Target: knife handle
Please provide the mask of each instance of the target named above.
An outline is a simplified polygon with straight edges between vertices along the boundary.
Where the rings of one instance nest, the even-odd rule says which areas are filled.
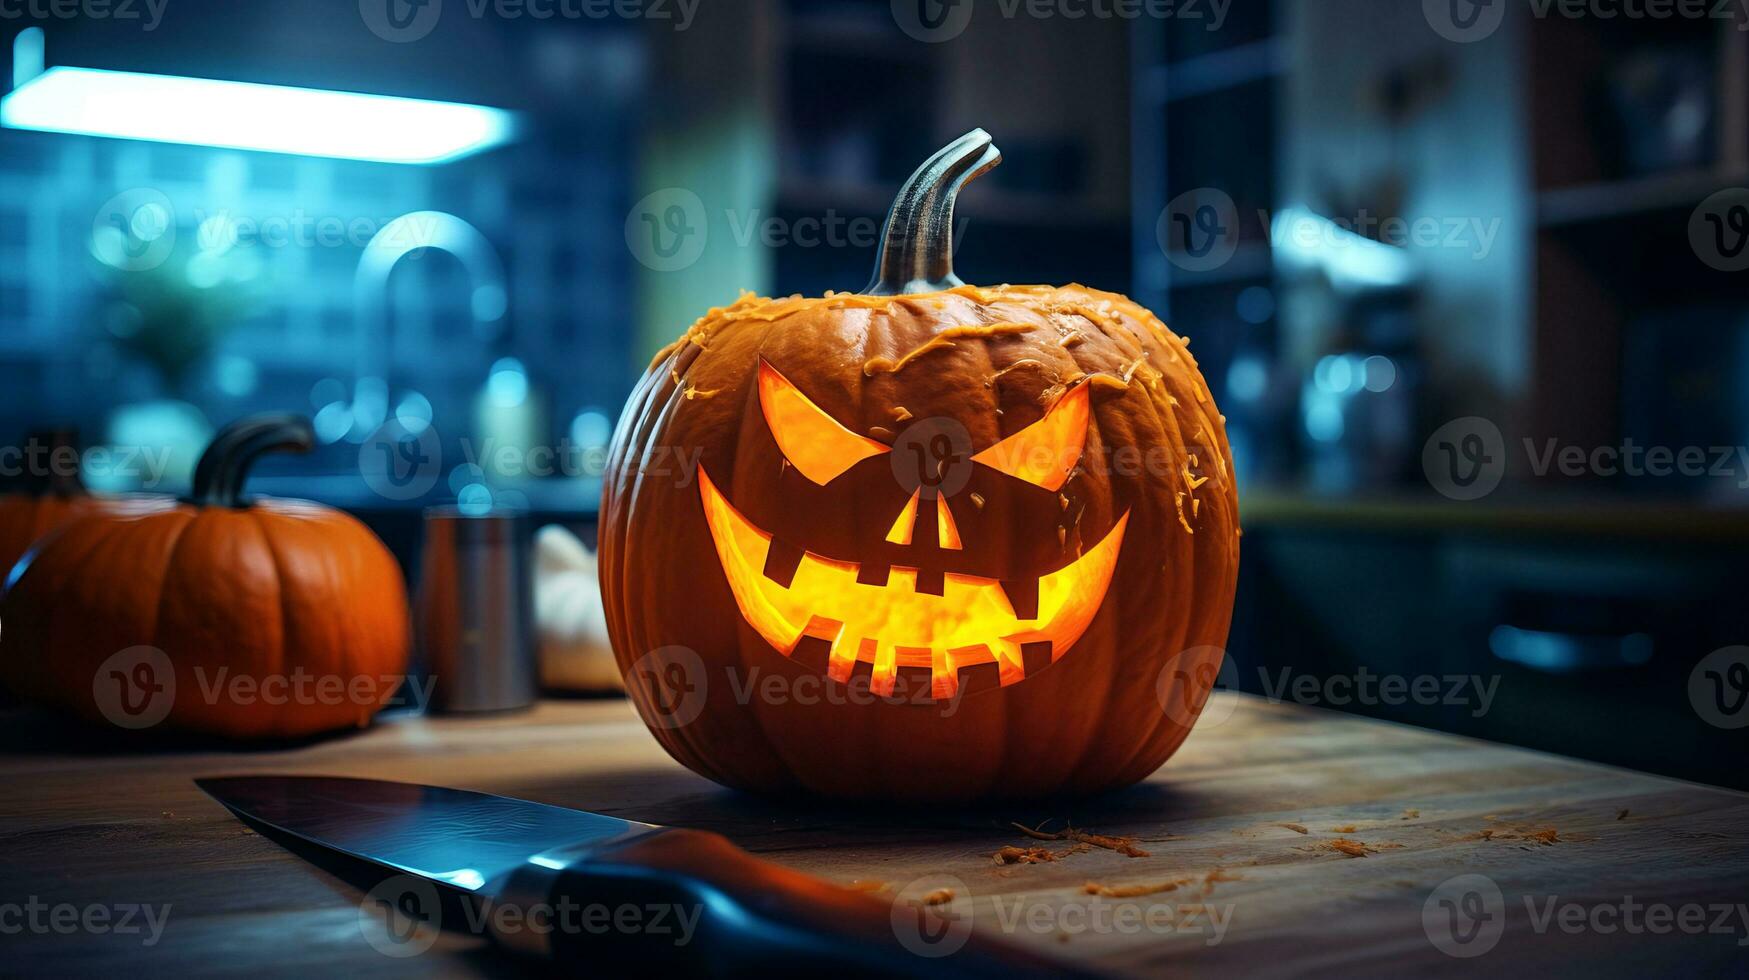
[[[855,977],[927,976],[966,977],[1089,976],[1073,969],[941,919],[933,911],[892,903],[753,857],[716,833],[665,827],[591,848],[562,863],[544,890],[551,908],[572,911],[540,944],[560,964],[616,967],[640,975],[666,974],[728,976],[787,974],[803,970]],[[900,936],[919,937],[907,949]]]

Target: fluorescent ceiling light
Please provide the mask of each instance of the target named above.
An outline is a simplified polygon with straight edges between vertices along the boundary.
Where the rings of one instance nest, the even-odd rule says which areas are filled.
[[[456,159],[508,142],[515,128],[514,114],[502,109],[464,104],[253,83],[58,66],[30,79],[0,100],[0,125],[14,128],[391,163],[434,164]]]

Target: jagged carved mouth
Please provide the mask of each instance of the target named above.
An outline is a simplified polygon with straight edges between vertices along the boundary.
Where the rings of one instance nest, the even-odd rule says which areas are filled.
[[[947,699],[978,690],[1017,683],[1060,659],[1082,635],[1101,605],[1117,563],[1128,515],[1121,516],[1103,539],[1070,564],[1038,577],[1035,615],[1022,619],[999,580],[947,573],[941,596],[915,591],[916,570],[894,565],[884,586],[858,582],[859,564],[805,553],[787,587],[764,573],[773,535],[750,522],[718,491],[701,465],[697,472],[704,512],[719,559],[743,618],[765,641],[787,657],[820,665],[832,679],[848,685],[857,674],[865,674],[874,695],[918,700]]]

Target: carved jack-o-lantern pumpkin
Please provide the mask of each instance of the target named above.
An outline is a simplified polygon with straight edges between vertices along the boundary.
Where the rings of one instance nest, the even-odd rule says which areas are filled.
[[[977,130],[940,151],[911,177],[888,218],[875,282],[860,294],[742,300],[711,312],[656,358],[621,420],[602,508],[599,563],[609,631],[634,700],[660,742],[685,765],[731,786],[776,793],[800,790],[851,798],[942,800],[1089,792],[1126,784],[1150,774],[1182,742],[1211,687],[1230,618],[1238,555],[1237,503],[1222,420],[1183,340],[1126,297],[1075,286],[968,287],[951,274],[952,201],[962,185],[1000,160],[987,135]]]

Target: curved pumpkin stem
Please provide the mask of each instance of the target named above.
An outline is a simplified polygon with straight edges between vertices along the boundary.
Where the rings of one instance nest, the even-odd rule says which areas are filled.
[[[190,501],[200,506],[240,508],[249,506],[240,494],[243,484],[256,458],[266,452],[289,452],[306,453],[314,449],[315,439],[310,420],[297,415],[271,413],[242,418],[229,424],[217,434],[202,455],[196,467]]]
[[[874,295],[893,295],[936,291],[964,284],[952,271],[954,201],[964,184],[1000,163],[1001,155],[987,132],[976,128],[936,152],[910,176],[891,205],[882,233],[874,277],[863,293]]]

